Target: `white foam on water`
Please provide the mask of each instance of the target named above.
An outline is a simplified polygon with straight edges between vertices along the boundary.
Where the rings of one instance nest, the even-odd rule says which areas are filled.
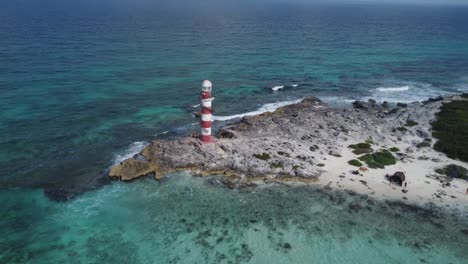
[[[275,86],[271,88],[273,91],[277,91],[282,89],[288,86],[289,85],[281,85],[279,86]],[[298,87],[299,84],[293,84],[289,86],[293,87]]]
[[[197,105],[192,105],[193,109],[194,108],[200,107],[200,104],[195,104]]]
[[[370,90],[371,95],[363,98],[361,100],[373,99],[379,102],[385,101],[394,103],[398,102],[407,103],[418,102],[426,100],[432,97],[442,96],[446,96],[450,94],[450,92],[439,88],[427,83],[415,82],[409,82],[398,85],[394,85],[386,87],[381,87]]]
[[[275,86],[271,88],[273,91],[277,91],[284,88],[286,86]]]
[[[407,85],[399,87],[382,87],[376,88],[377,91],[382,92],[397,92],[406,91],[410,90],[411,86]]]
[[[116,154],[112,162],[114,165],[119,163],[130,158],[139,153],[148,145],[148,143],[143,141],[140,141],[132,143],[126,150],[121,153],[117,154]]]
[[[273,103],[269,103],[262,106],[256,110],[254,111],[239,114],[228,116],[213,116],[213,120],[216,121],[224,121],[239,118],[241,118],[245,116],[251,116],[273,111],[277,109],[278,108],[288,105],[298,103],[304,99],[302,97],[301,99],[288,101],[284,101]]]

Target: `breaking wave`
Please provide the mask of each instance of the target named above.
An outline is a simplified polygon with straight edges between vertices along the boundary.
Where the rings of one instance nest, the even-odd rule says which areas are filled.
[[[426,100],[431,97],[444,96],[451,94],[451,92],[432,85],[433,84],[418,82],[408,82],[400,84],[392,85],[375,88],[370,90],[370,95],[363,98],[360,100],[374,99],[379,102],[385,101],[394,103],[398,102],[407,103],[422,101]]]
[[[148,142],[138,141],[133,143],[128,147],[128,148],[121,153],[115,155],[115,156],[112,162],[114,165],[119,163],[130,158],[139,153],[148,145]]]
[[[277,91],[282,89],[286,87],[298,87],[299,84],[294,84],[290,85],[289,86],[287,85],[275,86],[270,89],[273,91]]]
[[[409,89],[412,88],[408,85],[404,86],[398,87],[380,87],[376,89],[377,91],[382,92],[398,92],[411,90]]]
[[[286,86],[275,86],[271,88],[273,91],[277,91],[284,88]]]
[[[300,99],[288,101],[284,101],[273,103],[269,103],[262,106],[256,110],[254,111],[239,114],[227,116],[213,116],[213,120],[216,121],[224,121],[239,118],[246,116],[251,116],[273,111],[281,107],[292,104],[299,103],[303,98]]]

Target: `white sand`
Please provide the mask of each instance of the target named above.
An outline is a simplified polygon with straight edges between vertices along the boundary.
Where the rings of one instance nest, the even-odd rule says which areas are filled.
[[[329,156],[324,162],[323,160],[325,173],[320,177],[320,184],[325,185],[329,185],[331,188],[351,190],[363,194],[367,194],[378,199],[382,199],[399,200],[420,205],[426,204],[431,202],[438,206],[456,209],[466,212],[468,211],[468,197],[465,193],[468,187],[468,182],[464,180],[454,179],[451,183],[450,187],[443,187],[439,180],[431,177],[441,176],[434,172],[434,168],[439,168],[449,164],[456,164],[468,168],[468,163],[461,162],[456,160],[450,159],[443,154],[435,151],[431,148],[415,149],[414,153],[408,153],[408,157],[398,161],[396,165],[388,166],[384,169],[370,169],[365,172],[361,171],[360,175],[354,175],[350,172],[359,168],[347,164],[349,160],[355,159],[359,156],[354,154],[350,148],[344,148],[341,153],[342,157]],[[407,184],[407,194],[401,191],[406,188],[396,185],[391,185],[384,177],[387,173],[392,174],[398,171],[405,172]],[[412,147],[410,144],[398,143],[390,146],[383,146],[373,145],[374,149],[379,149],[379,147],[398,147],[403,154],[406,149]],[[419,160],[418,157],[425,157],[430,158],[427,160]],[[345,146],[352,143],[342,142]],[[365,141],[363,140],[357,140],[356,143]],[[433,159],[439,160],[437,163]],[[366,185],[361,182],[365,181]]]

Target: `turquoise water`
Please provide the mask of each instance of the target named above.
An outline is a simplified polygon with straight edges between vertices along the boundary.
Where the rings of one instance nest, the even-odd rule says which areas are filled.
[[[443,228],[438,224],[442,219],[427,220],[427,215],[382,208],[379,203],[358,212],[349,212],[349,199],[361,199],[355,196],[343,195],[347,201],[330,201],[327,194],[305,188],[292,189],[282,186],[253,190],[229,190],[207,184],[205,179],[176,176],[160,183],[148,179],[127,184],[110,181],[105,174],[110,165],[133,155],[154,138],[171,138],[184,135],[198,129],[191,114],[197,104],[201,81],[208,78],[214,83],[215,115],[221,120],[243,113],[267,109],[313,94],[332,104],[343,105],[355,99],[372,98],[394,102],[422,100],[428,97],[468,91],[468,11],[467,7],[350,5],[282,5],[278,4],[177,8],[151,6],[142,8],[114,5],[37,5],[26,9],[30,0],[17,5],[0,4],[0,200],[3,206],[0,224],[0,263],[100,262],[185,263],[266,263],[462,263],[466,258],[466,219],[447,218]]]
[[[62,203],[50,202],[41,191],[24,191],[12,190],[2,193],[0,197],[4,203],[0,228],[6,231],[0,238],[0,262],[7,263],[253,263],[465,263],[468,258],[468,236],[460,231],[468,228],[468,222],[452,217],[439,217],[428,212],[409,207],[376,202],[369,198],[340,192],[326,191],[310,187],[265,186],[257,188],[238,190],[230,190],[217,183],[215,178],[200,178],[182,174],[175,174],[161,182],[148,178],[128,184],[114,182],[97,191],[85,193],[73,201]],[[352,203],[359,204],[360,209],[349,209]]]

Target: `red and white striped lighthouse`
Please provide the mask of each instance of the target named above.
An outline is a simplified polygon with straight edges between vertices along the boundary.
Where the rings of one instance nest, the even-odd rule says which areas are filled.
[[[214,140],[211,134],[212,114],[213,110],[212,109],[212,101],[215,99],[212,96],[212,84],[209,80],[205,80],[202,85],[201,100],[201,135],[202,133],[201,140],[202,143],[214,143]]]

